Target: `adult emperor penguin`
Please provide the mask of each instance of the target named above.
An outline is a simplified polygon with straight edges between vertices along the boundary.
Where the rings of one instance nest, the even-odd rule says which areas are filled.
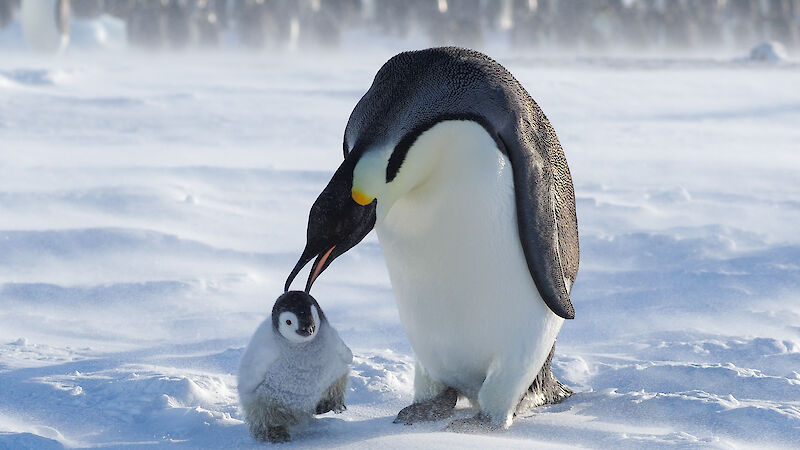
[[[39,52],[61,52],[65,50],[69,42],[70,0],[24,0],[21,5],[20,20],[25,41],[29,49]]]
[[[286,290],[303,266],[316,257],[306,285],[306,291],[333,260],[359,242],[374,226],[384,253],[401,320],[415,355],[415,402],[399,413],[396,421],[407,423],[449,417],[460,393],[481,409],[475,417],[451,423],[450,429],[509,427],[515,413],[524,408],[560,401],[572,392],[555,379],[550,368],[555,340],[564,320],[575,317],[569,294],[578,270],[579,250],[573,186],[563,151],[548,119],[517,80],[500,64],[477,51],[448,47],[400,53],[386,62],[350,116],[344,136],[344,160],[310,210],[306,247],[286,283]]]

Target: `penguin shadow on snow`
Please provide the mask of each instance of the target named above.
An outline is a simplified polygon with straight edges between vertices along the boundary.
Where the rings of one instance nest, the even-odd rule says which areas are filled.
[[[451,417],[437,421],[408,425],[393,423],[396,415],[392,414],[365,419],[352,420],[347,417],[348,411],[337,417],[326,417],[332,413],[317,417],[308,427],[293,433],[292,441],[285,444],[301,447],[320,445],[333,446],[344,446],[372,440],[406,435],[438,433],[450,433],[444,430],[448,424],[453,420],[469,418],[476,414],[478,409],[470,407],[463,407],[457,409]],[[353,410],[360,405],[352,405]]]
[[[435,434],[461,435],[465,434],[508,439],[536,439],[545,442],[565,442],[577,445],[585,445],[619,438],[619,432],[594,429],[588,430],[567,422],[563,425],[547,420],[544,424],[541,419],[549,415],[572,414],[591,402],[595,393],[576,393],[571,397],[558,404],[540,407],[517,415],[513,425],[505,430],[474,429],[470,432],[453,432],[447,430],[447,426],[453,421],[471,418],[480,411],[464,399],[460,399],[450,417],[441,420],[408,425],[393,423],[394,414],[363,420],[350,421],[326,417],[320,418],[311,427],[298,434],[294,443],[300,446],[323,443],[336,446],[354,444],[375,439],[398,438],[418,434],[428,435]],[[581,428],[580,433],[575,433],[576,428]]]

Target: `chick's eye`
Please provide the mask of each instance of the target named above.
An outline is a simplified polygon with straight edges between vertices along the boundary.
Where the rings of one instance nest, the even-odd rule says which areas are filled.
[[[287,320],[284,322],[288,325],[292,325],[292,321],[291,320]]]

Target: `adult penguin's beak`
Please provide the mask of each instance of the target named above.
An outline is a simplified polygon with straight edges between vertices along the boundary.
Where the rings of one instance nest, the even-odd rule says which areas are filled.
[[[305,289],[308,293],[316,279],[335,259],[357,244],[373,229],[376,219],[376,201],[363,205],[356,202],[353,198],[352,190],[353,170],[357,158],[352,154],[339,167],[326,187],[315,201],[310,211],[307,232],[307,244],[297,263],[286,280],[285,291],[289,290],[292,282],[300,271],[310,261],[315,258]]]

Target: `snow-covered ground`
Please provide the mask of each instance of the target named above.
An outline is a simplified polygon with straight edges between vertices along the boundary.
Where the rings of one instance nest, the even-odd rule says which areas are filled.
[[[237,409],[235,370],[250,334],[267,315],[303,245],[308,209],[340,162],[342,135],[349,113],[390,51],[365,54],[270,57],[237,53],[197,55],[73,54],[51,59],[10,52],[0,56],[0,448],[119,447],[161,445],[189,448],[257,447]],[[800,441],[800,70],[794,64],[612,60],[563,61],[501,55],[497,57],[520,79],[553,122],[566,152],[576,188],[581,242],[581,268],[572,294],[577,319],[565,324],[557,345],[555,373],[577,393],[565,402],[518,418],[510,430],[482,436],[441,432],[447,421],[408,427],[391,423],[395,413],[412,400],[413,355],[398,320],[381,252],[374,235],[341,258],[315,283],[314,294],[355,355],[346,413],[323,416],[289,445],[301,447],[687,447],[793,447]],[[456,416],[475,414],[465,403]]]

